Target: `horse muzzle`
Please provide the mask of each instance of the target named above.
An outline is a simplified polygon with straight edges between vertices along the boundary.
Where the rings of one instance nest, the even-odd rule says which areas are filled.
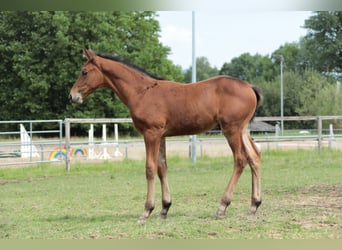
[[[70,102],[74,103],[81,104],[83,103],[83,99],[81,94],[78,93],[73,95],[71,94],[69,94],[69,98]]]

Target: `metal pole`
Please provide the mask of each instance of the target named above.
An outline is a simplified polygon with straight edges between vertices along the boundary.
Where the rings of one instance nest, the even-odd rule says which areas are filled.
[[[30,162],[32,162],[32,153],[33,149],[32,145],[33,147],[32,141],[33,143],[33,130],[32,121],[30,121],[30,137],[29,141],[30,145],[29,148],[30,146]]]
[[[195,44],[195,13],[196,12],[192,11],[192,81],[193,83],[196,82],[196,61]],[[192,142],[191,151],[192,164],[196,162],[196,141],[197,137],[196,135],[192,135],[191,138]]]
[[[280,57],[280,89],[280,95],[281,101],[280,99],[281,105],[281,134],[283,137],[284,133],[284,119],[283,121],[284,113],[284,105],[283,88],[283,64],[284,58],[281,54]]]
[[[321,153],[322,143],[322,119],[319,115],[317,119],[318,126],[317,124],[318,132],[318,151],[319,155]]]
[[[66,155],[65,159],[66,163],[66,170],[69,171],[70,171],[70,140],[70,120],[69,122],[66,118],[65,120],[65,141]]]

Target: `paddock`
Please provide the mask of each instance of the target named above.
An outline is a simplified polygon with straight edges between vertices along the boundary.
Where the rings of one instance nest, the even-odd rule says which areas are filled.
[[[65,171],[65,158],[58,161],[47,160],[54,149],[60,145],[60,140],[55,140],[49,147],[45,146],[46,153],[44,162],[35,162],[30,164],[4,165],[5,161],[18,160],[19,158],[2,158],[0,172],[0,222],[0,238],[23,239],[190,239],[342,239],[342,200],[341,142],[338,130],[334,130],[334,137],[330,135],[329,126],[317,126],[321,131],[314,130],[304,134],[294,131],[283,136],[272,134],[255,134],[254,139],[260,144],[262,153],[262,186],[264,203],[257,215],[251,216],[247,215],[250,185],[250,170],[246,169],[236,190],[230,210],[224,219],[216,220],[214,215],[222,187],[231,174],[232,157],[226,142],[220,135],[197,137],[197,163],[193,164],[189,158],[189,148],[191,144],[188,137],[168,138],[167,143],[167,153],[169,157],[169,182],[174,198],[174,205],[166,221],[162,221],[154,214],[145,225],[137,225],[136,219],[144,194],[145,181],[144,174],[144,144],[141,138],[118,138],[118,144],[114,144],[115,138],[108,138],[107,151],[112,159],[98,159],[90,160],[82,154],[70,158],[71,167],[69,171]],[[70,137],[70,149],[87,146],[90,138]],[[97,154],[103,152],[103,138],[95,138]],[[9,147],[9,140],[1,141],[2,148]],[[114,123],[107,123],[107,129],[114,129]],[[118,158],[113,156],[117,149],[122,153]],[[33,135],[32,143],[37,146],[38,139]],[[65,144],[64,136],[62,140],[62,148]],[[102,127],[102,120],[96,125]],[[28,129],[28,134],[36,134]],[[161,195],[158,188],[156,196]],[[321,117],[318,122],[326,119]]]
[[[31,165],[24,168],[0,168],[0,225],[0,238],[5,239],[222,239],[342,239],[342,191],[341,151],[324,148],[319,155],[316,148],[283,150],[271,149],[263,152],[262,182],[263,186],[263,204],[255,216],[247,215],[250,185],[250,174],[247,168],[238,185],[227,217],[218,221],[215,217],[216,206],[220,198],[218,194],[222,191],[222,186],[230,176],[232,161],[231,157],[198,157],[197,163],[193,164],[186,156],[170,156],[169,161],[169,184],[174,196],[173,208],[166,220],[162,220],[154,213],[145,225],[137,225],[136,218],[145,195],[144,161],[130,159],[114,162],[109,160],[81,162],[74,161],[70,171],[65,171],[64,164],[53,162],[47,164]],[[158,188],[156,196],[161,196]]]

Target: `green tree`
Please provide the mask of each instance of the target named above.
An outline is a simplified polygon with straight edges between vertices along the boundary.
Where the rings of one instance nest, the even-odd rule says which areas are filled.
[[[299,78],[301,82],[298,92],[299,105],[296,105],[296,111],[300,115],[336,115],[341,114],[342,108],[340,100],[342,96],[341,95],[339,87],[339,83],[332,78],[330,78],[323,76],[316,71],[307,71]]]
[[[214,76],[217,76],[218,74],[219,73],[217,68],[211,66],[207,58],[205,57],[199,57],[197,58],[196,59],[196,81],[206,80],[207,79]],[[185,71],[184,76],[184,81],[188,83],[192,82],[192,66],[191,66]]]
[[[309,67],[323,73],[342,74],[342,11],[319,11],[306,20],[304,26],[308,31],[307,35],[303,38],[302,43],[307,62],[306,62]]]
[[[253,56],[249,53],[245,53],[237,57],[233,58],[230,63],[224,63],[220,71],[220,74],[225,75],[229,75],[254,84],[259,84],[264,82],[273,80],[276,74],[276,66],[268,56],[262,56],[258,54]]]
[[[342,94],[339,88],[339,84],[334,78],[323,76],[318,71],[308,71],[298,72],[294,71],[284,72],[283,79],[284,93],[284,116],[306,116],[329,115],[336,115],[341,114],[342,110],[341,102]],[[277,76],[274,81],[265,83],[261,86],[264,93],[264,100],[262,106],[257,111],[257,115],[262,116],[280,116],[280,76]],[[309,128],[316,124],[312,122],[291,123],[287,122],[285,127],[290,128],[303,126]]]
[[[304,72],[307,68],[305,57],[303,54],[303,51],[301,47],[300,43],[294,42],[290,43],[286,43],[278,48],[277,50],[273,52],[271,57],[277,65],[280,65],[280,55],[283,56],[284,62],[284,71]]]
[[[2,11],[0,15],[0,100],[1,104],[0,119],[5,120],[32,119],[63,119],[67,117],[125,117],[129,115],[128,111],[113,93],[107,89],[96,91],[94,95],[90,96],[85,104],[81,106],[71,105],[68,99],[69,90],[76,79],[85,60],[80,50],[87,44],[94,50],[106,52],[115,52],[136,65],[144,66],[146,70],[172,80],[182,80],[183,76],[180,67],[174,66],[167,56],[170,50],[159,42],[160,28],[154,12],[78,12],[66,11],[12,12]]]

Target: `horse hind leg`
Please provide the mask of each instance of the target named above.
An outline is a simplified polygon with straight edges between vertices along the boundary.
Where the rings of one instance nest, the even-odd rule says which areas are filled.
[[[246,126],[243,131],[243,143],[248,156],[247,160],[249,165],[251,169],[252,177],[252,188],[251,203],[250,214],[255,214],[258,208],[261,204],[261,176],[260,169],[261,155],[259,150],[251,138],[248,131],[247,126]]]
[[[162,197],[162,209],[160,213],[160,217],[163,219],[166,219],[168,211],[171,205],[171,197],[168,184],[167,175],[166,151],[165,139],[166,138],[162,138],[160,144],[159,152],[158,165],[158,176],[160,180],[161,185]]]
[[[230,205],[233,196],[234,190],[243,171],[248,162],[247,158],[247,154],[244,149],[242,138],[242,131],[238,129],[230,130],[235,132],[225,132],[223,127],[223,131],[227,139],[233,153],[234,161],[234,165],[233,172],[223,195],[222,194],[221,202],[216,214],[216,217],[220,219],[224,217],[226,212],[227,207]]]

